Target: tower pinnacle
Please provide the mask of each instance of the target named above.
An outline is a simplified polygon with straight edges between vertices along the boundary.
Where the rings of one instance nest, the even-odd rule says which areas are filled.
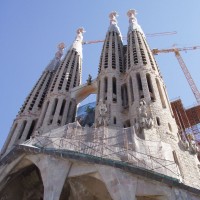
[[[63,54],[63,51],[65,47],[65,45],[63,42],[58,45],[58,50],[55,55],[55,56],[51,62],[50,62],[46,68],[47,71],[51,71],[55,70],[58,66],[60,62],[61,58]]]
[[[61,59],[62,55],[63,55],[63,51],[65,47],[65,44],[63,42],[58,45],[58,50],[55,55],[55,56],[57,59]]]
[[[75,40],[72,45],[70,49],[73,49],[77,51],[82,58],[82,48],[83,34],[85,31],[83,27],[79,27],[81,28],[78,28],[76,32],[77,34]]]
[[[117,19],[115,18],[119,16],[118,15],[116,11],[112,11],[109,15],[110,20],[110,24],[117,24]]]
[[[117,24],[117,19],[115,19],[119,16],[118,15],[116,11],[113,11],[109,14],[110,24],[108,31],[112,32],[113,31],[118,33],[120,37],[122,37],[121,34],[120,30]]]
[[[128,33],[129,35],[130,31],[136,30],[140,32],[140,34],[141,32],[144,37],[145,35],[140,25],[138,24],[136,16],[137,12],[135,11],[137,10],[131,9],[127,12],[127,16],[129,17],[129,28]]]

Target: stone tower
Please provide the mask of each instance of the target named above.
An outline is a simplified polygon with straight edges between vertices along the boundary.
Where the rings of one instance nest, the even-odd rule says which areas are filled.
[[[166,88],[153,55],[146,41],[145,35],[137,22],[135,10],[129,10],[127,14],[129,18],[129,25],[127,37],[127,45],[123,45],[120,31],[116,21],[117,13],[112,11],[109,16],[110,24],[103,47],[100,59],[98,78],[92,80],[90,74],[86,84],[81,84],[83,27],[78,29],[76,38],[63,60],[59,61],[62,55],[63,44],[59,45],[59,50],[51,63],[47,67],[25,103],[13,124],[11,131],[5,144],[0,159],[0,200],[43,200],[122,200],[145,200],[149,199],[166,200],[200,200],[200,165],[196,155],[200,153],[192,134],[185,137],[177,128],[167,95]],[[95,112],[95,124],[91,127],[82,127],[75,117],[77,106],[82,100],[92,93],[97,93],[97,100]]]
[[[128,93],[126,97],[129,101],[129,107],[130,125],[136,125],[137,129],[151,128],[153,123],[157,133],[158,134],[154,136],[158,138],[163,136],[163,133],[170,132],[177,132],[177,128],[173,114],[171,108],[167,94],[165,85],[163,80],[160,74],[158,67],[151,51],[146,41],[145,35],[140,26],[137,22],[135,10],[129,10],[127,14],[129,18],[129,25],[127,37],[126,64],[126,72],[127,76],[125,81],[128,88]],[[146,108],[146,113],[139,112],[139,108],[143,103]]]
[[[122,108],[121,91],[119,86],[121,82],[121,77],[124,71],[123,54],[123,50],[122,37],[116,20],[117,14],[116,12],[111,12],[109,16],[110,20],[110,25],[107,32],[105,40],[101,54],[99,68],[99,73],[97,78],[98,86],[97,97],[96,122],[97,126],[105,124],[105,123],[111,125],[123,126],[122,120],[124,116],[121,112]],[[98,111],[102,105],[106,105],[107,113],[107,117],[103,121]]]
[[[65,56],[57,70],[53,80],[50,86],[50,88],[46,98],[44,104],[38,123],[37,127],[40,133],[49,131],[50,130],[66,124],[75,120],[76,108],[77,105],[75,100],[70,98],[70,90],[75,87],[79,86],[81,82],[82,58],[82,42],[84,29],[80,27],[77,31],[77,35],[72,45],[67,52],[66,56]]]
[[[5,153],[5,151],[14,145],[22,142],[30,138],[34,131],[36,127],[41,111],[43,105],[51,83],[55,73],[57,69],[60,64],[62,55],[63,55],[64,43],[60,43],[58,46],[58,50],[55,55],[53,59],[46,68],[39,79],[26,99],[11,127],[10,132],[4,145],[2,149],[2,153]]]

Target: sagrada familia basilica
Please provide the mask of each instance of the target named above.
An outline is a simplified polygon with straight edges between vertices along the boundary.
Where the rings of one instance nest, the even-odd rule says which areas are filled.
[[[121,33],[117,23],[117,13],[112,11],[109,15],[110,23],[101,52],[97,77],[93,79],[89,76],[86,84],[81,84],[82,60],[83,28],[78,28],[75,40],[63,57],[64,43],[58,44],[58,50],[53,59],[46,68],[28,96],[25,101],[12,125],[6,141],[1,151],[0,164],[0,200],[131,200],[145,200],[149,199],[168,200],[195,200],[200,199],[200,164],[197,158],[198,149],[192,136],[187,138],[177,127],[168,97],[165,84],[141,26],[137,22],[135,10],[129,10],[127,14],[129,21],[127,36],[127,45],[123,44]],[[77,105],[91,94],[97,94],[94,124],[90,127],[80,125],[76,118]]]

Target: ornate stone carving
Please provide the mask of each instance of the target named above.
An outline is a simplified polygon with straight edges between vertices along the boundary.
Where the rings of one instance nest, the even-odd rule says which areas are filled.
[[[180,129],[179,127],[179,134],[178,134],[180,142],[184,148],[185,150],[189,151],[193,154],[195,154],[199,152],[198,146],[197,145],[195,141],[194,135],[192,133],[188,134],[185,137],[185,133],[183,133]]]
[[[117,19],[116,18],[118,15],[116,11],[114,11],[110,13],[109,16],[110,20],[110,24],[117,24]]]
[[[198,148],[196,144],[195,139],[193,134],[188,134],[187,136],[189,143],[189,149],[191,153],[196,154],[198,152]]]
[[[141,100],[139,104],[138,111],[138,122],[136,122],[136,129],[139,130],[148,129],[152,128],[154,123],[153,124],[153,120],[151,116],[150,118],[151,113],[150,108],[146,103],[145,100]]]
[[[99,116],[97,120],[98,120],[98,125],[108,125],[108,112],[107,105],[103,102],[102,98],[99,102],[98,112]]]

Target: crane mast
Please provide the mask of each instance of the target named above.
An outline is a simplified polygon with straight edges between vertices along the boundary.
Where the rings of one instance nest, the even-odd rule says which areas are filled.
[[[200,104],[200,93],[190,73],[188,69],[179,52],[179,51],[183,51],[192,50],[200,49],[200,46],[195,46],[193,47],[178,48],[168,49],[160,49],[162,50],[157,49],[153,49],[152,52],[155,56],[156,55],[159,53],[167,53],[174,52],[177,59],[186,78],[193,93],[195,97],[198,104],[199,106]]]
[[[200,93],[190,73],[180,54],[178,50],[176,51],[175,49],[175,55],[179,63],[186,78],[193,93],[195,97],[198,104],[199,106],[200,104]]]

